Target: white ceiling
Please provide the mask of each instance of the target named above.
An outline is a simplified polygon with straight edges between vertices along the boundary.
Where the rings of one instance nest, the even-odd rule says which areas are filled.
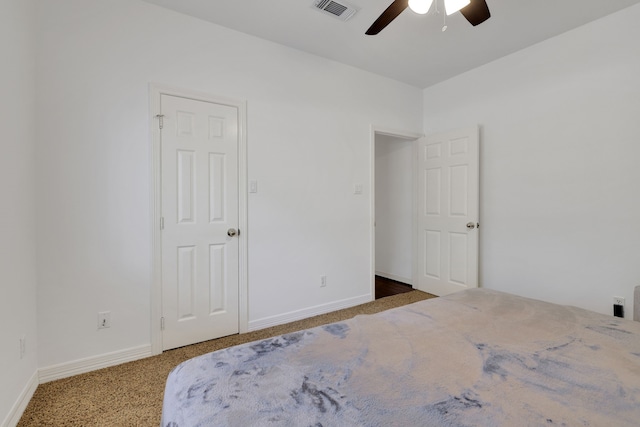
[[[363,33],[393,0],[345,0],[360,10],[349,20],[344,22],[313,9],[313,0],[145,0],[145,1],[236,30],[401,81],[420,88],[424,88],[634,4],[640,0],[487,0],[492,16],[489,20],[473,28],[459,12],[447,17],[447,32],[442,32],[443,14],[435,15],[433,10],[426,15],[418,15],[407,9],[377,36],[368,36]],[[437,0],[441,10],[443,0]]]

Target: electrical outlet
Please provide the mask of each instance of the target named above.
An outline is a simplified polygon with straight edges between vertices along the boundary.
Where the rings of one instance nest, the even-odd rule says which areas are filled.
[[[624,306],[625,304],[625,298],[623,297],[613,297],[613,304],[615,305],[619,305]]]
[[[320,277],[320,287],[326,287],[327,283],[327,276],[324,276],[324,275]]]
[[[110,328],[110,316],[111,312],[110,311],[106,311],[104,312],[99,312],[98,315],[98,329],[109,328]]]

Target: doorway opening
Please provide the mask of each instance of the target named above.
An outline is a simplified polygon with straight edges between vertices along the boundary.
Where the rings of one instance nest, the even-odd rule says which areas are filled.
[[[376,299],[413,290],[415,244],[414,231],[415,223],[414,188],[414,141],[420,136],[375,131],[373,139],[372,148],[373,190],[372,194],[373,228],[373,293]]]

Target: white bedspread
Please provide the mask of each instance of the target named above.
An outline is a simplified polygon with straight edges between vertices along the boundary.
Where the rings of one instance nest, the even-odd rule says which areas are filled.
[[[170,374],[166,385],[162,423],[164,427],[225,426],[580,426],[640,426],[640,323],[492,291],[476,289],[416,303],[385,312],[218,351],[192,359],[180,365]]]

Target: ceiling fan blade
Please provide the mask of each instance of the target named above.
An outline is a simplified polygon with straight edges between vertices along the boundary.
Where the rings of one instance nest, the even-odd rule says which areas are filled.
[[[478,25],[490,18],[491,15],[487,4],[485,0],[471,0],[470,4],[461,9],[460,11],[467,20],[474,26]]]
[[[395,0],[378,18],[365,33],[367,35],[376,35],[381,31],[397,17],[401,13],[408,7],[409,0]]]

